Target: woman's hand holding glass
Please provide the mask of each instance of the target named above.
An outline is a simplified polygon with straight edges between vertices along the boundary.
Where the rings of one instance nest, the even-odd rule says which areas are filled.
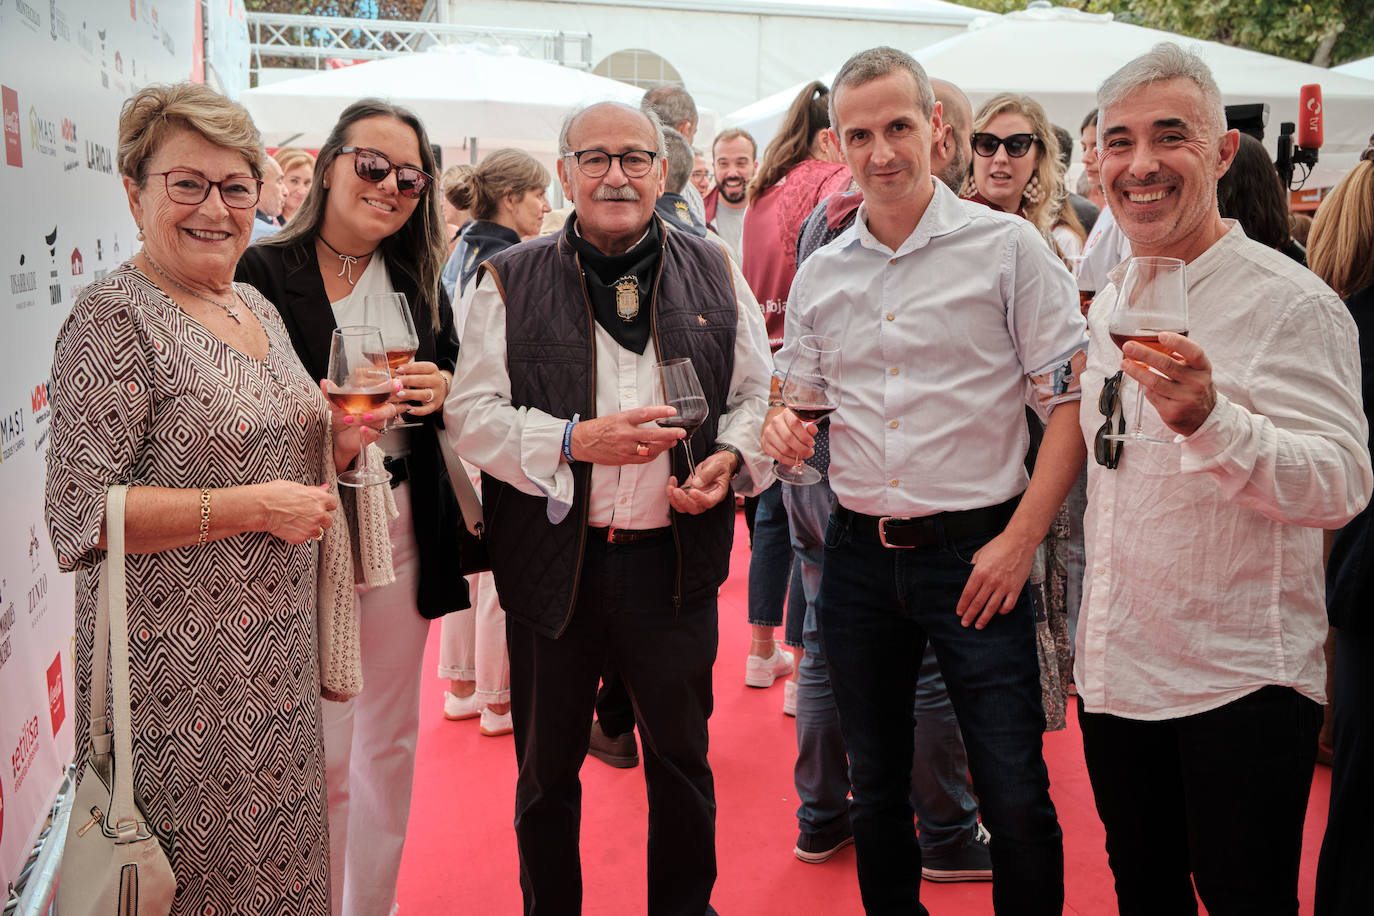
[[[432,362],[413,360],[420,343],[406,295],[392,292],[365,296],[366,324],[381,329],[388,364],[393,374],[402,383],[392,402],[411,402],[399,409],[412,416],[424,416],[441,409],[448,387],[449,378]],[[388,423],[387,429],[418,426],[420,424],[406,421]]]

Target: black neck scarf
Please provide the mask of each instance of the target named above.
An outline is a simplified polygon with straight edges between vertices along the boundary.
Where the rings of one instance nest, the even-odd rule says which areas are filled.
[[[574,223],[565,235],[579,257],[587,293],[591,302],[595,319],[619,345],[637,354],[643,354],[649,339],[651,326],[650,317],[654,284],[661,255],[662,229],[659,219],[652,219],[647,234],[627,252],[619,255],[606,255],[580,236]],[[632,277],[637,287],[638,310],[634,317],[626,319],[617,310],[617,284]]]

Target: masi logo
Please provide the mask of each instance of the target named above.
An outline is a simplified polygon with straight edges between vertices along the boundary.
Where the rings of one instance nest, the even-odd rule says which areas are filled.
[[[0,86],[0,95],[3,99],[3,118],[6,161],[9,166],[22,167],[22,152],[21,125],[17,92],[6,86]]]
[[[55,122],[40,117],[35,107],[31,105],[28,112],[28,117],[30,132],[30,146],[43,155],[55,157],[57,153],[57,127]]]
[[[0,461],[8,460],[24,446],[25,441],[24,434],[25,430],[22,415],[22,409],[17,409],[0,417]]]

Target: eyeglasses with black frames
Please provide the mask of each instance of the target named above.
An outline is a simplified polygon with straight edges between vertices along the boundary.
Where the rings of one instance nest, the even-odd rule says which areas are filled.
[[[1123,377],[1123,371],[1119,370],[1112,376],[1105,378],[1098,405],[1100,413],[1106,418],[1095,434],[1094,441],[1094,457],[1098,464],[1108,469],[1117,469],[1124,442],[1120,440],[1106,438],[1113,434],[1112,423],[1114,415],[1117,421],[1116,435],[1122,435],[1125,430],[1125,417],[1121,408],[1120,389]]]
[[[353,153],[355,172],[360,179],[373,183],[381,183],[393,170],[396,175],[396,190],[401,196],[414,199],[420,197],[433,181],[432,177],[419,168],[411,165],[396,165],[383,153],[372,148],[348,146],[340,149],[340,154]]]
[[[1005,146],[1008,156],[1012,158],[1020,158],[1026,155],[1038,140],[1035,134],[1029,133],[1019,133],[1010,135],[1006,137],[1000,137],[990,133],[978,132],[971,135],[971,141],[974,152],[981,157],[989,158],[995,155],[999,146]]]
[[[640,178],[646,176],[652,168],[658,153],[646,150],[629,150],[620,154],[612,154],[600,149],[585,149],[564,154],[574,158],[580,171],[589,178],[598,178],[607,174],[614,160],[619,160],[621,169],[628,178]]]
[[[216,187],[225,206],[234,209],[249,209],[255,207],[259,200],[262,181],[250,175],[232,175],[218,181],[212,181],[199,172],[188,169],[173,169],[165,172],[150,173],[148,177],[164,177],[166,193],[173,202],[188,205],[199,205],[208,198],[211,187]]]

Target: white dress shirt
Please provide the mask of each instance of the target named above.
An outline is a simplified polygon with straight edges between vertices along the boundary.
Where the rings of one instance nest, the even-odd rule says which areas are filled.
[[[506,357],[506,305],[494,283],[477,284],[466,321],[455,376],[445,407],[445,423],[450,442],[463,458],[523,492],[550,498],[551,515],[572,503],[575,477],[562,456],[563,433],[569,417],[555,417],[538,409],[513,407]],[[725,412],[719,419],[716,442],[736,447],[744,459],[733,484],[736,492],[752,496],[772,482],[771,461],[761,450],[761,426],[767,407],[771,364],[762,314],[737,266],[731,263],[737,310],[734,366]],[[666,451],[649,463],[619,466],[593,465],[588,525],[650,530],[670,524],[670,508],[665,488],[671,472],[670,453]],[[652,365],[658,360],[652,338],[641,355],[621,347],[599,324],[595,324],[596,414],[602,416],[637,407],[665,404],[662,386]],[[708,456],[693,454],[698,462]]]
[[[936,192],[916,228],[894,253],[867,230],[867,204],[861,205],[854,225],[804,262],[793,283],[786,312],[784,346],[776,356],[780,376],[790,366],[800,335],[821,333],[840,342],[843,360],[839,407],[831,416],[830,486],[847,509],[873,515],[910,517],[996,505],[1021,493],[1028,482],[1023,462],[1029,442],[1023,407],[1030,401],[1046,414],[1059,402],[1078,399],[1077,385],[1061,371],[1072,356],[1086,347],[1085,330],[1072,278],[1034,227],[1023,218],[958,198],[941,182],[932,180]]]
[[[1109,272],[1132,255],[1130,243],[1118,225],[1109,206],[1103,206],[1082,249],[1084,259],[1079,268],[1079,287],[1085,290],[1099,291],[1107,285]]]
[[[1092,439],[1104,419],[1096,408],[1081,410],[1081,429],[1089,445],[1085,580],[1077,635],[1075,681],[1087,711],[1145,720],[1175,719],[1216,708],[1267,685],[1289,686],[1318,702],[1324,702],[1324,640],[1326,633],[1321,529],[1341,526],[1367,504],[1372,488],[1355,324],[1339,298],[1312,274],[1285,256],[1246,238],[1236,226],[1186,267],[1190,337],[1201,345],[1211,363],[1218,402],[1206,421],[1190,437],[1172,436],[1147,400],[1142,414],[1145,433],[1174,441],[1163,444],[1125,442],[1117,469],[1100,467],[1092,458]],[[1125,267],[1119,267],[1090,310],[1091,342],[1083,385],[1084,402],[1096,405],[1105,378],[1117,372],[1122,358],[1106,327]],[[1130,425],[1138,386],[1125,376],[1120,392]]]

